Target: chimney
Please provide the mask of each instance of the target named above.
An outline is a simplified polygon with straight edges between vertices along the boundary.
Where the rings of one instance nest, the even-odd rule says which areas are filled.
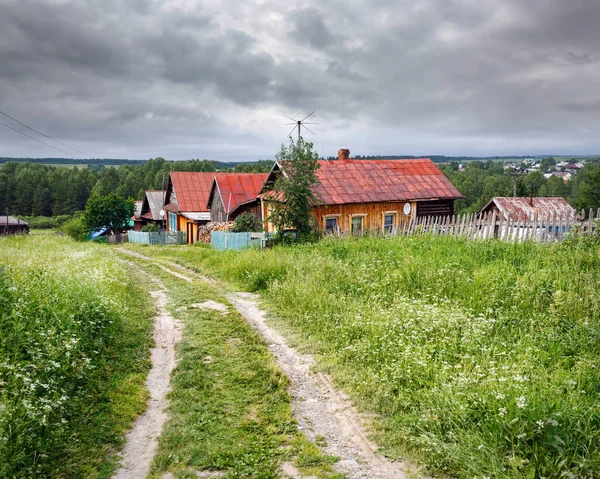
[[[339,149],[338,152],[338,160],[341,161],[345,161],[349,160],[350,154],[350,150],[348,149]]]

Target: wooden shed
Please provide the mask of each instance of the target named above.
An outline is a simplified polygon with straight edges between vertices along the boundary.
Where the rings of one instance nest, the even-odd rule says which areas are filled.
[[[13,217],[8,215],[3,215],[5,216],[0,216],[0,235],[25,234],[29,234],[29,227],[28,223],[22,220]]]
[[[351,159],[349,150],[341,149],[338,153],[338,160],[319,160],[319,168],[317,174],[320,184],[315,187],[315,195],[320,201],[313,209],[319,228],[325,231],[342,231],[360,234],[366,230],[383,230],[392,231],[412,217],[436,215],[453,215],[454,200],[464,197],[429,158],[404,160],[400,159],[378,160]],[[259,195],[262,200],[262,215],[266,231],[272,232],[275,227],[268,221],[273,195],[269,189],[276,180],[279,174],[285,174],[280,164],[276,163],[267,178],[263,192]]]
[[[481,210],[482,213],[495,212],[506,219],[511,218],[515,220],[531,220],[535,217],[542,219],[548,219],[555,216],[559,218],[573,217],[577,214],[575,210],[563,197],[493,197]]]

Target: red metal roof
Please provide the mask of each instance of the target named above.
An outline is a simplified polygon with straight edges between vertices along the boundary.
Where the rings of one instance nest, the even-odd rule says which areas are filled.
[[[209,195],[214,178],[228,173],[202,172],[170,172],[171,179],[176,197],[179,211],[186,212],[204,212],[208,211],[207,206]]]
[[[552,218],[555,213],[559,217],[573,216],[577,212],[567,202],[563,197],[537,197],[533,198],[533,205],[530,204],[530,198],[526,197],[494,197],[482,210],[486,210],[490,204],[494,203],[505,218],[522,219],[520,220],[532,219],[537,212],[539,218]]]
[[[373,202],[406,201],[438,198],[443,199],[454,199],[464,197],[443,174],[435,164],[429,158],[405,160],[360,160],[356,159],[332,161],[324,160],[319,160],[320,168],[316,171],[321,184],[316,189],[315,194],[326,204],[362,203]]]
[[[225,210],[230,213],[236,209],[240,205],[256,199],[262,188],[265,181],[269,173],[231,173],[218,176],[215,180],[219,189]]]

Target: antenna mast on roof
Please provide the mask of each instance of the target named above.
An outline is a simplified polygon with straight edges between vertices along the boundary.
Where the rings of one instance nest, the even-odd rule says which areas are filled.
[[[310,130],[306,125],[313,125],[318,123],[305,122],[305,120],[315,113],[315,111],[313,111],[301,120],[297,120],[286,115],[282,115],[294,122],[292,123],[287,123],[283,125],[294,125],[294,127],[287,136],[292,139],[292,134],[297,127],[298,133],[298,141],[301,137],[301,131],[302,127],[303,127],[315,136],[315,133]]]

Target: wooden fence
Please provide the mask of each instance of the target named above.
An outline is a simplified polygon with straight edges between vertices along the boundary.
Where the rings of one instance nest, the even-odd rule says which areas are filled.
[[[448,216],[434,216],[414,218],[411,222],[399,225],[387,234],[392,234],[409,236],[422,233],[430,233],[438,235],[446,235],[476,239],[496,238],[501,240],[518,242],[530,240],[542,243],[560,241],[575,235],[600,234],[600,209],[595,213],[590,209],[588,213],[584,211],[565,216],[540,217],[536,215],[532,218],[527,219],[519,218],[505,218],[495,212],[484,214],[471,214]]]
[[[141,232],[130,230],[127,234],[128,242],[140,244],[159,245],[182,244],[186,244],[186,237],[185,232],[180,231],[178,232],[169,232],[165,231],[157,232]]]

